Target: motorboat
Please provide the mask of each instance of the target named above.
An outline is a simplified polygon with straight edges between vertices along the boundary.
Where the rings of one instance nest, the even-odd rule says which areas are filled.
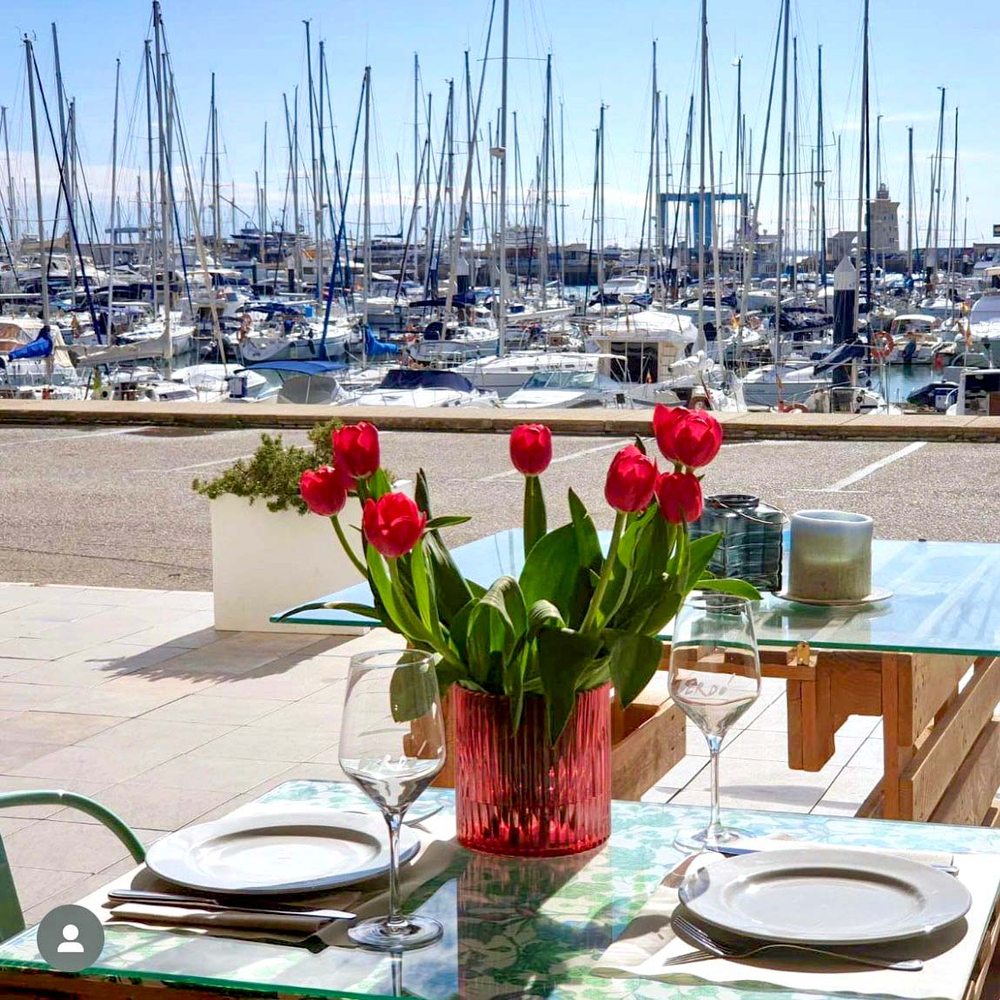
[[[956,403],[959,386],[958,382],[944,380],[940,380],[928,384],[908,394],[907,402],[912,405],[942,413],[947,412],[948,408]]]
[[[300,360],[278,359],[235,370],[228,379],[229,391],[228,399],[233,402],[268,402],[321,405],[340,405],[355,401],[355,394],[343,389],[338,376],[348,370],[345,363],[325,360]]]
[[[888,353],[884,360],[889,364],[933,364],[936,354],[944,344],[940,334],[941,318],[926,313],[900,314],[891,322],[887,335],[883,334],[881,339],[882,349]]]
[[[599,371],[599,359],[595,355],[593,365],[587,370],[541,370],[532,375],[523,386],[508,397],[503,404],[505,408],[563,408],[626,407],[631,405],[626,392],[626,386]]]
[[[362,392],[351,401],[354,406],[375,407],[395,406],[421,408],[426,407],[436,408],[473,406],[478,407],[494,407],[500,404],[496,393],[480,390],[465,377],[452,370],[413,368],[396,368],[388,371],[378,387]]]
[[[593,370],[596,355],[591,353],[546,351],[515,351],[501,357],[470,360],[452,369],[483,390],[494,391],[503,399],[520,388],[538,372],[563,371],[576,372]]]

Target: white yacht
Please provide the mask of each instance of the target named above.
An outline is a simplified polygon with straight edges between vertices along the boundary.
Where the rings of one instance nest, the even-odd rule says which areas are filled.
[[[502,405],[509,408],[565,408],[624,407],[631,406],[624,385],[599,371],[599,356],[594,356],[593,365],[587,370],[541,370],[531,376],[525,384],[506,399]]]
[[[377,388],[364,391],[351,401],[354,406],[377,407],[394,406],[423,408],[466,407],[494,407],[500,404],[496,393],[486,392],[476,388],[468,379],[451,370],[395,368],[389,371]]]
[[[579,372],[593,370],[596,355],[578,352],[528,351],[514,351],[502,357],[476,359],[465,362],[453,369],[481,389],[495,392],[503,399],[523,386],[528,379],[540,372],[561,371]]]

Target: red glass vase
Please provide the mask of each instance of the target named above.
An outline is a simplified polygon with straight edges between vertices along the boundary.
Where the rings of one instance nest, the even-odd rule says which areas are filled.
[[[525,697],[521,723],[516,733],[511,726],[510,703],[506,697],[470,691],[457,684],[451,688],[450,699],[455,725],[455,779],[458,838],[462,846],[493,854],[543,857],[574,854],[600,846],[609,837],[611,788],[610,763],[611,738],[610,683],[578,694],[574,710],[556,745],[550,745],[546,733],[544,699],[535,695]]]

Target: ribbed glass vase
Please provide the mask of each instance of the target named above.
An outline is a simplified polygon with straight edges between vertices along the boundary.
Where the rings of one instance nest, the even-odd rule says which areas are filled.
[[[451,688],[450,699],[455,722],[456,806],[459,842],[466,847],[493,854],[540,857],[575,854],[602,845],[610,834],[610,768],[611,728],[609,684],[578,694],[574,710],[559,740],[551,747],[546,735],[544,699],[537,696],[526,696],[520,728],[513,732],[508,698],[470,691],[457,684]]]

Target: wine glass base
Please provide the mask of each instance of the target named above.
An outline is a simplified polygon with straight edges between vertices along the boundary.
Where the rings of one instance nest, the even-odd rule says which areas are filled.
[[[427,946],[439,940],[443,933],[441,924],[430,918],[418,916],[405,917],[406,923],[400,932],[390,932],[388,928],[388,919],[384,917],[374,918],[363,921],[348,929],[348,937],[357,944],[377,950],[389,951],[408,950]]]
[[[747,840],[751,838],[753,834],[731,827],[723,827],[715,831],[710,832],[707,828],[693,833],[689,832],[679,833],[675,839],[674,846],[684,851],[693,852],[710,851],[716,847]]]

